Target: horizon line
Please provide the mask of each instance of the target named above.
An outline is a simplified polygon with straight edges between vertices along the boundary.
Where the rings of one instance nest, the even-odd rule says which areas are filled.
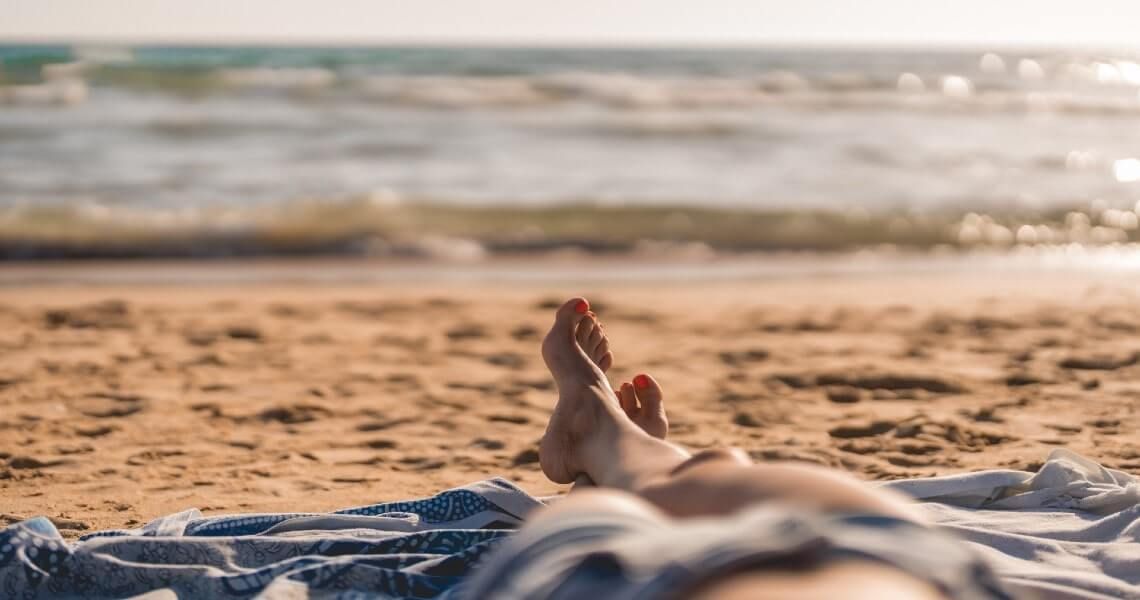
[[[565,38],[560,40],[517,38],[495,40],[479,38],[447,38],[431,39],[393,38],[383,39],[319,37],[289,39],[266,36],[191,36],[172,38],[149,36],[7,36],[0,34],[0,46],[96,46],[213,47],[241,46],[250,47],[476,49],[659,50],[751,50],[780,49],[821,50],[888,50],[903,51],[1054,52],[1063,50],[1093,52],[1140,52],[1140,43],[1124,44],[1107,44],[1031,41],[1009,41],[991,44],[975,41],[936,40],[924,43],[910,40],[736,40],[719,41],[683,39],[639,40]]]

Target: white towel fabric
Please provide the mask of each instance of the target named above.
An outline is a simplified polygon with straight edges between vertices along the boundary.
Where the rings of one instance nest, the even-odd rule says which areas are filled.
[[[883,485],[927,503],[923,505],[934,521],[963,538],[989,558],[992,565],[1011,590],[1027,597],[1051,600],[1140,600],[1140,478],[1121,471],[1108,469],[1069,450],[1056,449],[1036,474],[1006,470],[993,470],[940,477],[892,481]]]

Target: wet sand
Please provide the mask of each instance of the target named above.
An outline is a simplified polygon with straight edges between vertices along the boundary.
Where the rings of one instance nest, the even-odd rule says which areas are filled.
[[[47,514],[70,537],[101,528],[136,526],[160,515],[196,506],[209,514],[258,511],[318,511],[421,495],[497,474],[513,480],[535,495],[557,492],[538,469],[537,446],[555,394],[537,351],[556,304],[571,294],[586,294],[608,329],[615,351],[614,384],[648,371],[664,384],[672,426],[670,438],[693,448],[739,445],[758,460],[802,460],[846,469],[868,479],[890,479],[996,467],[1032,469],[1055,447],[1065,446],[1113,467],[1140,473],[1140,282],[1109,275],[911,274],[785,277],[763,281],[713,281],[697,284],[604,281],[587,284],[396,282],[358,284],[294,282],[9,286],[0,291],[0,522]]]

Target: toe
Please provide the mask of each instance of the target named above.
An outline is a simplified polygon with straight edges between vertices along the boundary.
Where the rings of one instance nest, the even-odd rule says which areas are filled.
[[[636,420],[638,415],[638,407],[636,395],[633,384],[626,382],[621,385],[618,396],[620,405],[627,416],[632,420]]]
[[[589,303],[585,298],[579,297],[575,297],[570,299],[559,308],[556,312],[556,320],[560,322],[571,323],[577,323],[589,310]]]
[[[598,354],[598,349],[602,343],[606,340],[600,324],[596,324],[589,336],[588,342],[588,346],[584,346],[590,352],[592,356]]]
[[[587,362],[591,362],[588,356],[582,354],[576,338],[577,331],[589,312],[588,304],[584,298],[576,297],[567,301],[556,311],[554,323],[550,331],[543,340],[541,350],[543,360],[555,375],[556,379],[569,366],[576,368],[580,367],[575,359],[575,355],[581,354],[581,358]]]
[[[588,354],[590,354],[592,347],[590,340],[593,333],[596,329],[596,321],[588,313],[578,324],[576,335],[576,339],[580,347]]]
[[[610,351],[610,346],[607,338],[603,337],[600,341],[593,349],[591,353],[591,356],[595,363],[599,363],[604,355]]]
[[[646,374],[639,374],[633,379],[633,384],[638,402],[647,414],[657,414],[663,411],[663,394],[662,389],[658,383],[653,378]]]
[[[604,372],[608,371],[613,365],[614,359],[612,352],[606,351],[597,362],[598,367]]]

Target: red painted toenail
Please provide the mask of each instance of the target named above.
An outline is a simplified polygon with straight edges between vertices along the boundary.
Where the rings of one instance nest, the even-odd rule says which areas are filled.
[[[635,377],[633,381],[635,386],[640,389],[644,389],[650,387],[650,381],[647,375],[641,374]]]
[[[575,309],[576,313],[584,314],[589,311],[589,303],[585,300],[581,300],[576,304]]]

